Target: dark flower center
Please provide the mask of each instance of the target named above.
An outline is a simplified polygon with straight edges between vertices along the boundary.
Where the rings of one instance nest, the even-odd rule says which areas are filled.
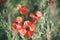
[[[18,22],[14,22],[17,24],[18,24]]]
[[[26,30],[29,30],[29,27],[27,25]]]

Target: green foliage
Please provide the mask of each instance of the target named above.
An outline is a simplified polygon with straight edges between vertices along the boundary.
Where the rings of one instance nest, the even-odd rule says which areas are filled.
[[[5,27],[2,25],[1,24],[3,23],[0,23],[0,40],[8,40],[8,39]]]
[[[59,0],[55,0],[57,1],[57,8],[60,8],[60,1]]]

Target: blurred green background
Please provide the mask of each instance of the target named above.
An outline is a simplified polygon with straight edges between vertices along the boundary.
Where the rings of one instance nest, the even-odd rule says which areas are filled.
[[[0,3],[0,40],[60,40],[60,0],[53,0],[53,2],[49,4],[48,3],[47,0],[6,0],[6,2],[5,3]],[[12,26],[11,26],[12,24],[11,21],[13,18],[16,18],[19,15],[19,11],[16,9],[16,5],[20,3],[20,4],[26,4],[29,10],[28,11],[29,11],[29,13],[32,12],[34,13],[36,10],[42,10],[43,14],[46,13],[47,14],[48,18],[45,16],[45,19],[47,19],[47,22],[51,22],[49,21],[50,20],[52,21],[51,25],[48,26],[51,26],[51,29],[49,30],[51,33],[49,34],[49,32],[47,30],[48,30],[48,28],[45,30],[45,25],[47,27],[46,21],[45,24],[43,23],[42,24],[44,24],[43,26],[44,26],[44,29],[41,29],[41,26],[40,25],[41,23],[37,23],[37,26],[38,26],[36,30],[36,33],[33,35],[33,37],[29,39],[28,38],[23,38],[23,37],[19,36],[19,33],[17,31],[12,31],[12,28],[11,28]],[[41,33],[41,32],[44,32],[44,33]],[[39,36],[39,34],[41,35]],[[48,35],[48,37],[46,35]],[[54,25],[52,26],[52,25]],[[40,29],[38,30],[38,29]],[[47,31],[47,32],[46,31]],[[41,34],[40,33],[41,33]],[[50,37],[51,36],[51,37]]]

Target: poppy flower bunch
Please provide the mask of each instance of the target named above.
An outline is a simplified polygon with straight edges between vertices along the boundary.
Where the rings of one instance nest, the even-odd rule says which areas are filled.
[[[22,24],[21,21],[22,23],[22,18],[21,17],[17,17],[16,19],[17,20],[12,23],[12,28],[13,30],[17,30],[21,35],[31,38],[34,32],[35,28],[34,22],[33,24],[32,22],[28,20],[24,21],[24,22],[23,26]]]
[[[13,30],[17,30],[20,34],[29,38],[31,38],[34,32],[36,26],[35,25],[32,21],[27,20],[27,19],[23,21],[23,19],[21,16],[17,16],[19,17],[16,17],[15,21],[12,22],[12,28]],[[17,10],[18,8],[20,10],[20,14],[24,15],[23,16],[27,14],[27,8],[25,4],[20,5],[19,3],[17,6]],[[35,15],[32,13],[29,14],[29,16],[33,19],[31,20],[38,21],[38,18],[42,16],[42,12],[40,11],[36,11],[36,15]],[[23,22],[23,25],[22,23]]]
[[[38,21],[39,17],[43,16],[42,15],[42,12],[37,10],[35,14],[37,15],[35,15],[32,13],[30,13],[30,17],[35,21]]]

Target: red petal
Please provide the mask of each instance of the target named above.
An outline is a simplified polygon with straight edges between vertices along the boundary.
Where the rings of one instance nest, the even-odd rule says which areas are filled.
[[[24,22],[24,29],[27,25],[28,27],[28,22],[30,22],[28,20]]]
[[[36,16],[33,18],[31,18],[35,21],[38,21],[38,17]]]
[[[22,27],[18,32],[22,35],[25,35],[26,34],[26,30]]]
[[[33,34],[33,31],[27,31],[25,35],[26,37],[31,38]]]
[[[22,26],[22,24],[16,24],[17,28],[17,30],[20,30]]]
[[[17,7],[17,9],[20,9],[21,8],[21,4],[18,4]]]
[[[28,25],[30,29],[30,31],[34,31],[35,29],[35,25],[31,22],[29,22]]]
[[[16,22],[21,23],[22,21],[22,17],[18,16],[16,19]]]
[[[28,8],[24,7],[20,9],[20,13],[25,15],[27,13],[27,9]]]
[[[12,28],[13,30],[17,30],[17,27],[15,23],[12,23]]]
[[[29,25],[30,29],[30,31],[34,31],[35,29],[35,25],[33,23],[30,27]]]
[[[42,16],[42,12],[40,11],[36,11],[36,15],[37,17],[41,17]]]
[[[30,17],[32,18],[36,16],[32,13],[30,13]]]
[[[30,16],[34,21],[38,21],[38,17],[36,16],[32,13],[31,12]]]

